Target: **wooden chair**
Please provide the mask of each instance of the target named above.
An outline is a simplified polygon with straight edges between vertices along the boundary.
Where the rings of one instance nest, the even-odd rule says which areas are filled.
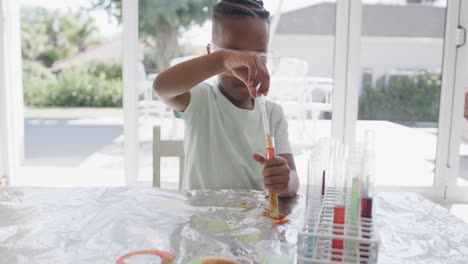
[[[185,156],[183,144],[183,140],[179,140],[161,141],[161,130],[160,126],[154,126],[153,131],[153,187],[161,187],[161,157],[179,157],[179,189],[182,189],[182,184],[184,173],[184,166]]]

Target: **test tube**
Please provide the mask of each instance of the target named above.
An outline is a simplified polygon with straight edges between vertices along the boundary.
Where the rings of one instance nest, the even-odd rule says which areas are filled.
[[[358,226],[360,198],[361,197],[360,190],[360,180],[362,173],[362,155],[360,149],[360,144],[356,143],[352,150],[349,158],[347,162],[347,171],[348,187],[351,191],[351,206],[349,215],[350,217],[350,228],[353,235],[357,236],[358,230]],[[356,243],[350,242],[347,248],[350,252],[354,252],[356,247]]]
[[[315,232],[316,225],[319,220],[322,199],[321,192],[321,173],[323,166],[322,161],[323,149],[321,144],[316,144],[311,152],[308,169],[307,187],[306,210],[306,223],[305,227],[307,233],[311,234]],[[305,241],[301,242],[306,244],[305,249],[304,256],[311,259],[314,255],[313,250],[316,246],[317,241],[314,237],[310,236],[306,236]]]
[[[374,150],[375,132],[373,131],[366,131],[364,144],[363,155],[363,174],[364,190],[363,195],[361,199],[361,217],[372,218],[372,204],[374,183],[375,163],[375,154]]]
[[[366,131],[363,153],[363,160],[362,158],[363,168],[362,179],[364,188],[363,189],[361,199],[361,209],[360,214],[361,218],[362,238],[370,238],[370,234],[372,226],[371,224],[371,220],[373,217],[373,204],[374,182],[374,177],[375,169],[374,164],[375,160],[374,145],[374,140],[375,136],[373,131]],[[369,252],[369,244],[365,243],[360,243],[360,252]],[[368,259],[367,254],[363,254],[361,257],[364,261],[360,263],[366,263]]]
[[[274,218],[278,218],[279,216],[278,195],[275,191],[269,191],[270,205],[270,217]],[[266,149],[267,151],[266,155],[268,159],[273,158],[275,155],[275,151],[273,143],[273,140],[270,134],[268,134],[270,133],[266,134],[267,145]]]
[[[321,188],[322,190],[321,184],[324,184],[321,181],[322,161],[323,150],[321,144],[316,144],[310,156],[308,167],[308,183],[307,187],[308,189],[306,202],[310,208],[310,209],[315,211],[312,213],[318,213],[322,197],[321,196]],[[312,212],[309,209],[308,212]]]
[[[337,197],[334,207],[333,218],[333,235],[343,235],[346,222],[346,188],[345,165],[345,146],[337,142],[335,149],[333,165],[333,171],[335,182],[335,189]],[[343,239],[334,238],[332,241],[332,261],[343,261],[343,257],[338,257],[343,255],[344,243]]]
[[[266,104],[264,96],[257,97],[257,101],[260,107],[262,118],[263,125],[266,136],[266,158],[269,159],[275,157],[275,152],[273,139],[270,133],[270,129],[266,107]],[[270,217],[275,218],[279,217],[278,195],[276,192],[269,190],[270,208]]]
[[[318,144],[320,152],[319,155],[319,159],[322,165],[321,167],[322,171],[321,180],[321,193],[322,201],[325,194],[327,181],[326,180],[327,172],[329,165],[328,160],[329,162],[329,154],[328,154],[330,143],[329,141],[325,139],[321,139]]]

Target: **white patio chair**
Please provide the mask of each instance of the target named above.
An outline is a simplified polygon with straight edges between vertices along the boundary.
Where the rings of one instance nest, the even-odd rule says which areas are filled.
[[[182,185],[184,173],[184,168],[185,156],[183,144],[183,140],[171,140],[165,141],[161,140],[161,126],[154,126],[153,129],[153,187],[161,187],[161,157],[179,157],[179,190],[182,189]]]

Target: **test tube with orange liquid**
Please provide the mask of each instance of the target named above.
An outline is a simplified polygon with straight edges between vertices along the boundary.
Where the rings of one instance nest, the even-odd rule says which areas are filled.
[[[266,105],[265,98],[262,96],[256,98],[259,104],[261,111],[263,124],[266,136],[266,158],[269,159],[275,157],[275,151],[272,137],[270,131],[268,117],[266,109]],[[271,218],[279,218],[278,195],[275,191],[269,190],[270,207],[269,209]]]
[[[270,204],[270,216],[273,218],[278,218],[279,216],[278,198],[278,194],[275,192],[270,190],[269,192]],[[266,155],[267,159],[273,158],[275,155],[275,150],[273,144],[271,135],[268,133],[266,136],[267,147],[266,148]]]

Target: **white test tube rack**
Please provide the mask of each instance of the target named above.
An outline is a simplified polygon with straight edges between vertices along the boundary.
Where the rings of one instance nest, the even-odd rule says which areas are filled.
[[[379,240],[374,223],[374,219],[361,217],[358,216],[351,220],[351,191],[349,188],[341,189],[337,189],[333,187],[325,187],[323,196],[322,194],[322,187],[321,170],[318,165],[320,161],[316,160],[309,164],[309,170],[306,200],[306,209],[304,221],[299,233],[298,245],[297,250],[298,263],[305,264],[365,264],[376,264],[378,259],[379,244]],[[345,224],[334,224],[334,208],[343,197],[345,197]],[[341,240],[343,245],[342,249],[333,248],[333,240]]]

